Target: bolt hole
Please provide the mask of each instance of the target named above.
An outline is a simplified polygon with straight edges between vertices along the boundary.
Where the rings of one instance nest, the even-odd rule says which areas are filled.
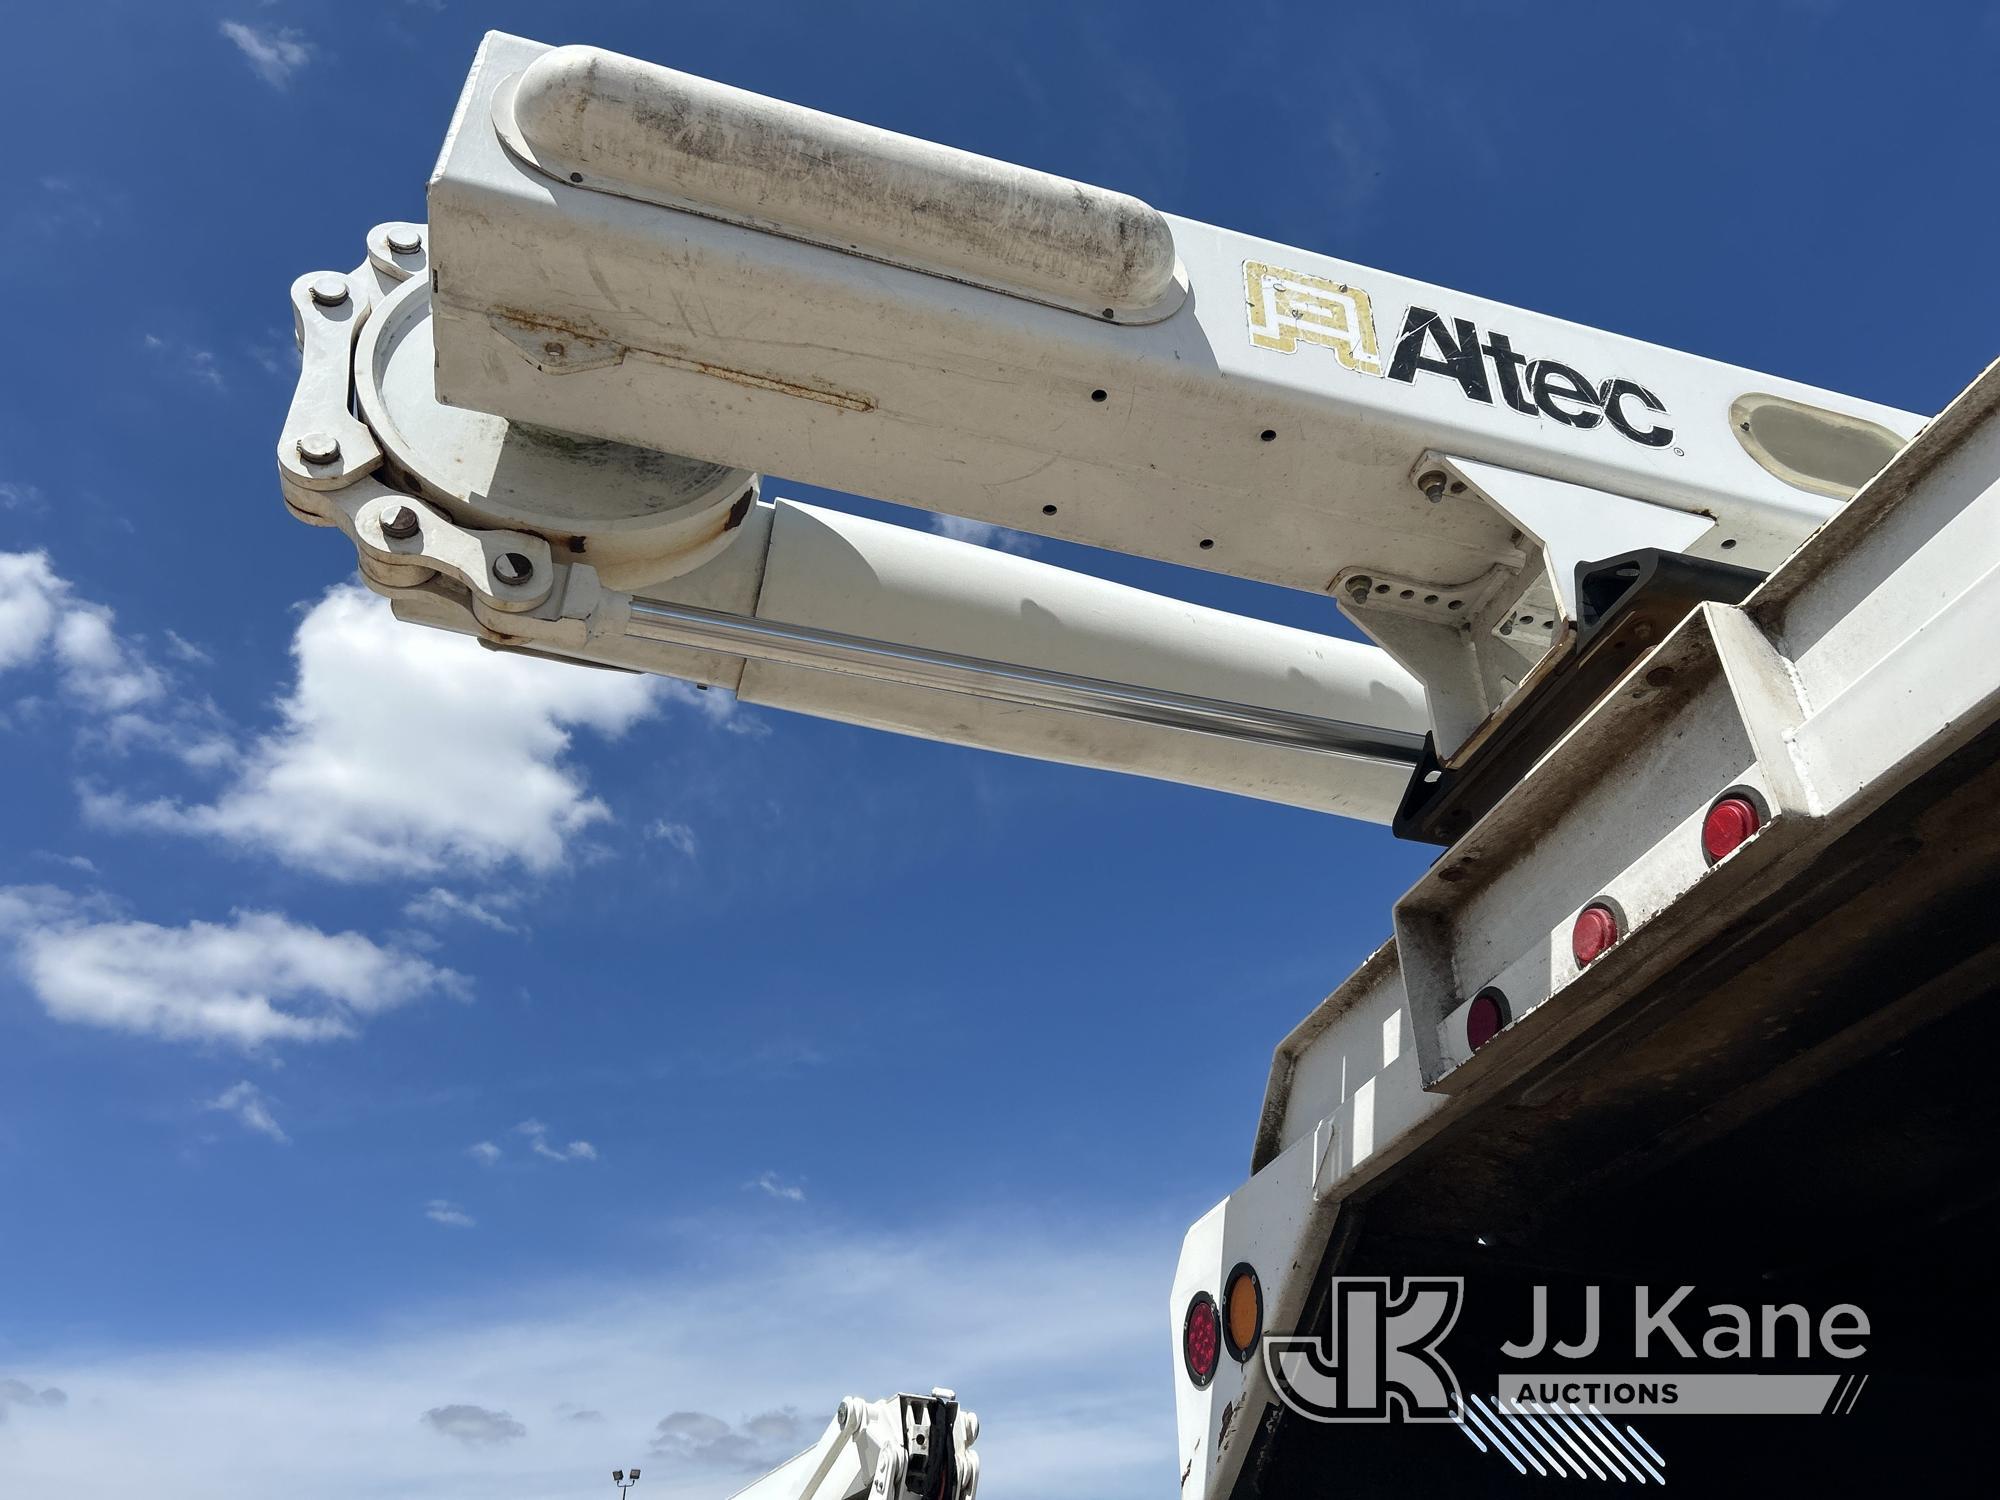
[[[1375,592],[1378,594],[1385,594],[1390,592],[1390,585],[1385,583],[1375,584]]]
[[[1260,440],[1266,443],[1274,441],[1277,435],[1274,429],[1265,429],[1260,434]]]
[[[1414,597],[1415,593],[1414,589],[1402,589],[1399,594],[1399,598],[1407,600]]]
[[[1104,308],[1101,315],[1106,320],[1114,319],[1115,315],[1114,310],[1110,308]]]
[[[1215,543],[1213,538],[1202,538],[1199,543],[1199,547],[1203,550],[1210,550],[1214,547]]]
[[[1520,624],[1534,624],[1534,617],[1530,614],[1523,614],[1517,617]]]
[[[1108,399],[1108,394],[1106,390],[1102,389],[1096,389],[1091,392],[1090,399],[1094,402],[1102,403]]]
[[[1041,509],[1043,515],[1048,516],[1055,516],[1058,512],[1058,507],[1054,504],[1045,504]]]
[[[1720,545],[1725,550],[1734,549],[1737,545],[1737,539],[1729,538],[1722,541]]]
[[[1449,492],[1455,495],[1464,493],[1467,487],[1465,483],[1461,481],[1457,481],[1452,483],[1449,487]]]
[[[1461,599],[1453,599],[1448,602],[1447,607],[1449,610],[1456,611],[1462,609],[1464,601]]]
[[[1440,597],[1435,594],[1426,594],[1423,601],[1428,605],[1437,603]]]
[[[583,179],[581,172],[573,172],[569,174],[569,180],[573,183],[581,183]]]

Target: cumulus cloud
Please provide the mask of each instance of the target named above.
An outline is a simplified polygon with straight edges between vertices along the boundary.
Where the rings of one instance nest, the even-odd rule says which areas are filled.
[[[246,1080],[234,1084],[214,1098],[204,1102],[205,1109],[231,1114],[248,1130],[265,1136],[281,1144],[288,1144],[289,1138],[272,1113],[269,1099],[257,1085]]]
[[[424,1215],[431,1221],[448,1227],[469,1229],[475,1227],[477,1221],[453,1201],[442,1199],[432,1199],[425,1205]]]
[[[33,1409],[56,1409],[65,1406],[68,1400],[66,1392],[56,1386],[38,1389],[26,1382],[10,1377],[0,1379],[0,1425],[7,1421],[10,1408]]]
[[[70,583],[55,572],[45,552],[0,553],[0,671],[27,666],[43,659],[54,663],[64,692],[86,707],[109,715],[158,701],[166,686],[162,675],[133,644],[118,635],[112,610],[79,597]]]
[[[172,692],[173,679],[136,640],[119,632],[113,610],[81,596],[74,586],[55,571],[46,552],[0,553],[0,673],[43,666],[53,670],[63,700],[91,717],[93,740],[115,750],[140,742],[163,749],[190,765],[213,768],[235,754],[218,712],[204,695]]]
[[[933,513],[930,519],[933,532],[952,539],[1025,555],[1035,550],[1037,539],[1031,535],[977,520],[941,513]]]
[[[527,1428],[508,1413],[468,1404],[455,1404],[427,1409],[420,1420],[440,1434],[474,1447],[500,1445],[526,1436]]]
[[[748,1189],[758,1190],[775,1199],[791,1202],[803,1202],[807,1195],[800,1184],[786,1182],[773,1172],[767,1171],[744,1185]]]
[[[502,1149],[495,1143],[489,1140],[483,1140],[467,1148],[467,1154],[483,1165],[488,1166],[496,1164],[503,1155]]]
[[[297,31],[290,28],[263,27],[230,20],[220,23],[220,33],[238,49],[256,74],[273,87],[281,90],[287,88],[295,74],[308,64],[313,55],[312,45]]]
[[[549,1127],[538,1119],[528,1119],[515,1127],[516,1132],[527,1138],[531,1149],[536,1155],[555,1161],[598,1160],[598,1152],[591,1142],[584,1140],[573,1140],[562,1146],[552,1145],[549,1140]]]
[[[793,1407],[767,1411],[734,1426],[713,1415],[696,1411],[677,1411],[659,1420],[650,1448],[654,1454],[689,1464],[747,1472],[770,1470],[808,1447],[824,1427],[824,1419],[808,1423]]]
[[[653,680],[481,650],[471,639],[397,623],[385,602],[356,585],[340,585],[323,597],[302,619],[294,639],[295,683],[279,706],[281,727],[249,748],[230,783],[212,803],[137,802],[98,792],[86,797],[86,811],[108,825],[208,834],[318,873],[349,879],[487,872],[512,862],[540,872],[559,866],[571,838],[609,814],[565,758],[575,727],[614,737],[655,709],[660,697]]]
[[[14,961],[30,990],[53,1019],[179,1041],[200,1041],[253,1049],[281,1042],[313,1042],[353,1036],[375,1015],[436,993],[463,993],[462,976],[353,932],[329,933],[270,912],[238,911],[225,923],[196,921],[175,928],[108,915],[103,898],[80,898],[50,886],[0,888],[0,937],[12,936]]]

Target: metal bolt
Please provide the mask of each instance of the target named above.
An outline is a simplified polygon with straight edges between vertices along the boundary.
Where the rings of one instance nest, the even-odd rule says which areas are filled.
[[[397,508],[382,519],[381,528],[385,537],[396,540],[408,540],[416,536],[420,528],[419,516],[412,507],[405,505]]]
[[[532,560],[526,555],[516,552],[507,552],[495,559],[492,565],[493,577],[502,584],[510,587],[524,585],[532,578],[534,569]]]
[[[310,292],[312,299],[316,304],[326,307],[337,307],[348,301],[349,291],[345,278],[330,274],[325,274],[315,278],[311,283]]]
[[[1417,482],[1418,487],[1432,504],[1440,503],[1445,495],[1447,476],[1441,471],[1432,470],[1420,476]]]
[[[311,431],[301,435],[296,441],[296,449],[301,459],[310,464],[321,465],[334,463],[339,459],[341,450],[337,439],[331,434],[321,431]]]
[[[396,254],[415,254],[423,248],[423,239],[421,231],[415,225],[396,225],[387,231],[386,240],[390,249]]]

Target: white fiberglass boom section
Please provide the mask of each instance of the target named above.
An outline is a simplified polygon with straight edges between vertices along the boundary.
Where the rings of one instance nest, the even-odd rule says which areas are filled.
[[[761,501],[755,474],[440,406],[430,392],[432,314],[422,226],[390,223],[370,233],[368,260],[353,273],[302,276],[292,292],[304,352],[300,382],[279,448],[281,485],[295,515],[348,533],[366,579],[407,620],[475,635],[492,645],[724,686],[744,700],[955,743],[1157,777],[1384,823],[1390,819],[1423,743],[1422,688],[1380,649],[1185,603],[982,546],[814,507]]]
[[[868,127],[613,54],[490,35],[475,62],[430,190],[437,397],[472,410],[1330,595],[1425,684],[1439,755],[1450,765],[1473,753],[1512,700],[1569,651],[1579,623],[1574,565],[1645,547],[1764,572],[1777,564],[1921,425],[1907,414],[1157,212],[1134,198]]]

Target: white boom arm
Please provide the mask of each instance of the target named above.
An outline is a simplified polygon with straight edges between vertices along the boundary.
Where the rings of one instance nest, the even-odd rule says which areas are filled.
[[[972,1451],[980,1430],[977,1416],[959,1407],[955,1393],[937,1388],[928,1396],[902,1395],[871,1403],[852,1396],[843,1401],[816,1444],[738,1492],[731,1500],[929,1500],[976,1500],[980,1458]]]
[[[1421,749],[1425,720],[1421,687],[1379,649],[1177,601],[967,542],[788,502],[761,502],[755,475],[439,406],[430,391],[432,316],[421,227],[391,224],[370,233],[368,261],[351,273],[302,276],[292,291],[304,362],[280,455],[282,489],[295,515],[344,529],[356,544],[363,574],[405,619],[476,635],[490,644],[726,686],[745,700],[960,743],[1205,786],[1386,823]]]
[[[618,55],[491,34],[476,59],[429,191],[437,398],[470,409],[1334,596],[1342,610],[1425,683],[1439,757],[1455,766],[1477,751],[1516,694],[1560,663],[1588,618],[1576,565],[1646,548],[1762,572],[1776,565],[1921,425],[1915,416],[1157,212],[1137,199],[803,109]]]
[[[406,618],[475,633],[493,644],[723,683],[754,700],[952,741],[1181,780],[1376,820],[1452,835],[1603,687],[1634,639],[1591,641],[1663,554],[1695,561],[1668,579],[1671,600],[1735,589],[1786,554],[1920,424],[1903,414],[1162,215],[1135,199],[856,124],[589,48],[556,48],[494,33],[480,47],[430,189],[431,225],[380,225],[357,272],[303,277],[292,291],[306,362],[278,452],[287,499],[300,516],[349,530],[368,578]],[[1397,663],[1338,640],[1220,615],[949,541],[757,500],[758,468],[1006,525],[1329,594]],[[1427,808],[1420,788],[1477,771],[1486,791]]]

